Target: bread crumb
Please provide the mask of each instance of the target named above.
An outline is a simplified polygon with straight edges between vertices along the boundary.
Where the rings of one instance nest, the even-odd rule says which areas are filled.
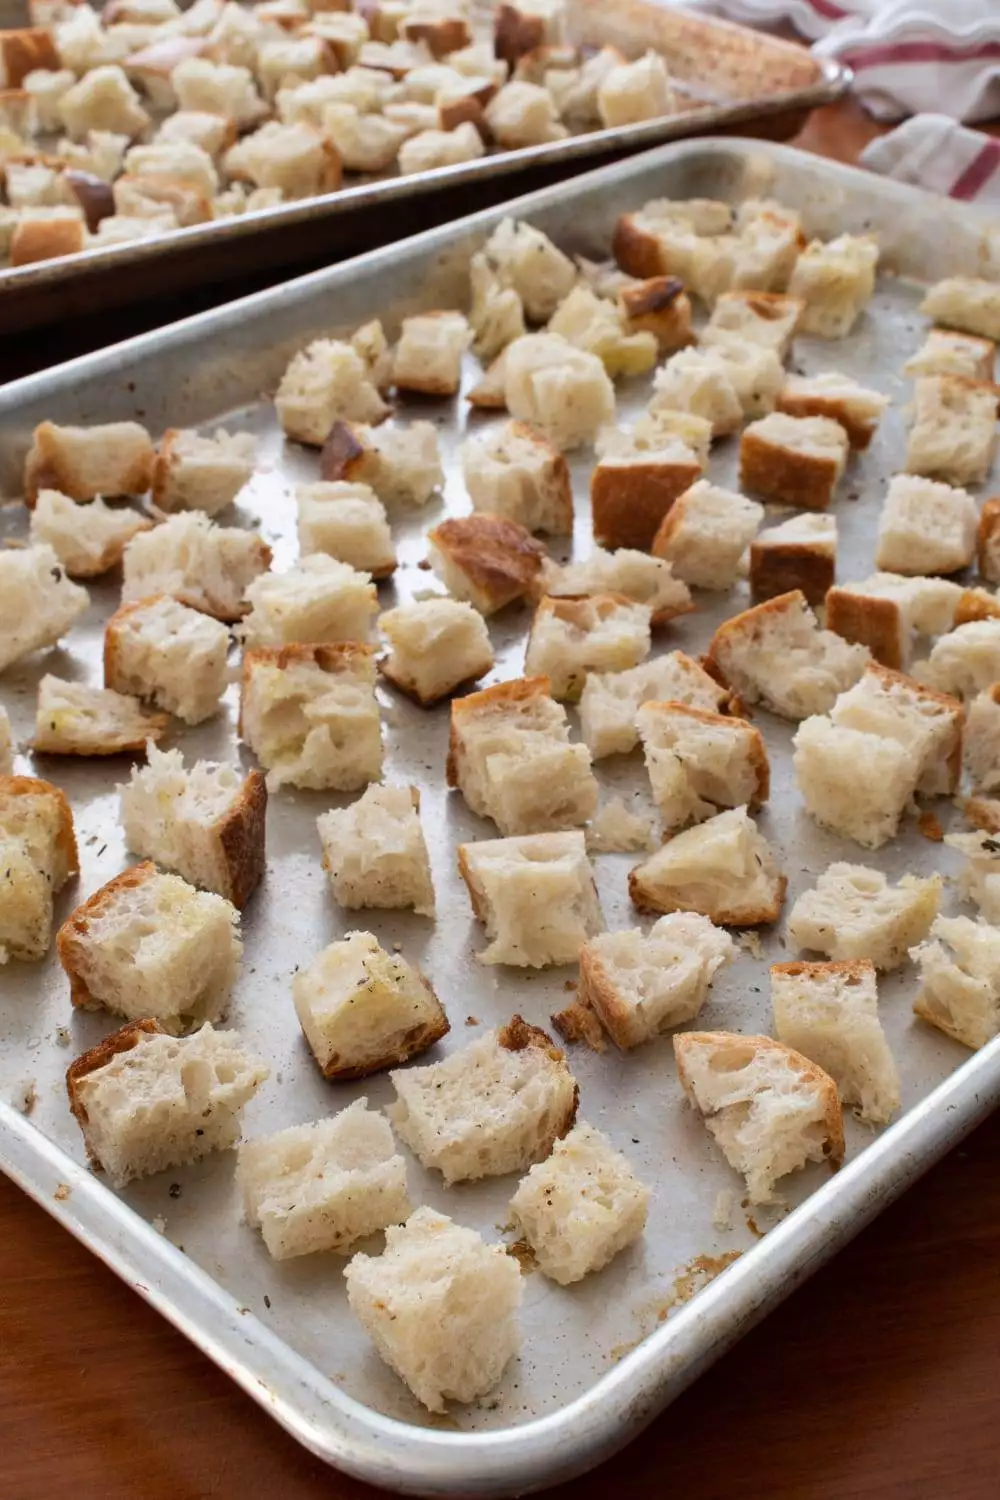
[[[465,1023],[468,1026],[474,1026],[479,1024],[478,1018],[472,1015],[467,1015]]]
[[[53,1195],[56,1201],[64,1201],[70,1197],[71,1189],[68,1184],[60,1182],[57,1186]]]
[[[596,813],[586,831],[587,849],[592,852],[621,852],[644,851],[653,848],[653,836],[651,822],[628,811],[621,798],[613,798]]]
[[[723,1189],[717,1194],[713,1212],[713,1225],[720,1230],[732,1230],[737,1202],[736,1192],[732,1189]]]
[[[735,934],[735,939],[739,946],[746,950],[754,958],[758,960],[763,959],[764,955],[760,934],[756,931],[748,930]]]
[[[162,1216],[155,1216],[151,1222],[151,1227],[159,1234],[164,1234],[166,1229],[166,1219]]]
[[[506,1253],[517,1260],[522,1274],[529,1274],[537,1269],[537,1265],[534,1252],[528,1241],[523,1238],[505,1246]]]
[[[552,1024],[562,1038],[568,1042],[582,1042],[596,1052],[603,1052],[606,1047],[600,1022],[592,1010],[575,1000],[564,1010],[551,1015]]]
[[[14,1082],[10,1091],[10,1102],[13,1107],[26,1116],[31,1114],[37,1099],[36,1085],[34,1077],[25,1077]]]
[[[65,1047],[70,1045],[71,1038],[68,1028],[60,1026],[56,1030],[56,1041],[58,1046]]]
[[[926,839],[933,842],[942,842],[944,838],[944,830],[937,816],[929,810],[924,810],[917,819],[917,828],[921,835]]]

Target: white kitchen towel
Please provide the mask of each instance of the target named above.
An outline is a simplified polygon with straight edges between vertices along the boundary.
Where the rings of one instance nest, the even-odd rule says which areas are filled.
[[[913,117],[883,137],[872,141],[861,155],[861,164],[887,176],[941,193],[959,200],[994,207],[1000,206],[1000,141],[963,126],[947,116],[939,114],[922,114]]]

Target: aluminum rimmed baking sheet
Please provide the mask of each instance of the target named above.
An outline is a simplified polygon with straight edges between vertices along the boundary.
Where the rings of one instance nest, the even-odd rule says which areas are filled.
[[[530,1273],[525,1282],[525,1351],[492,1399],[431,1420],[379,1360],[347,1312],[336,1257],[274,1265],[239,1218],[231,1153],[136,1185],[118,1197],[84,1168],[82,1142],[66,1108],[61,1075],[72,1056],[112,1028],[111,1018],[71,1013],[65,984],[53,962],[0,972],[0,1079],[5,1094],[32,1078],[38,1099],[29,1118],[0,1106],[0,1165],[160,1309],[312,1450],[354,1474],[404,1491],[504,1494],[552,1483],[605,1457],[1000,1100],[1000,1043],[972,1056],[911,1018],[912,970],[881,983],[885,1027],[902,1066],[904,1113],[880,1135],[848,1122],[848,1165],[835,1177],[818,1168],[789,1181],[787,1218],[736,1211],[731,1229],[715,1225],[718,1193],[741,1187],[680,1095],[668,1040],[628,1056],[571,1049],[584,1118],[607,1132],[655,1190],[646,1237],[598,1276],[563,1290]],[[137,416],[152,428],[221,421],[260,433],[265,468],[236,510],[245,525],[258,517],[282,567],[295,555],[289,486],[316,470],[316,456],[281,443],[266,401],[291,350],[323,331],[346,330],[378,313],[392,332],[402,312],[459,300],[468,257],[501,215],[495,210],[0,390],[0,485],[14,497],[32,426],[41,419],[87,422]],[[474,958],[483,944],[453,864],[456,840],[493,834],[442,786],[448,709],[425,714],[391,691],[384,693],[388,777],[420,786],[441,915],[435,924],[408,914],[340,913],[324,887],[314,816],[339,797],[282,791],[270,804],[268,877],[244,915],[245,965],[230,1022],[271,1061],[272,1077],[246,1113],[249,1135],[312,1118],[363,1094],[380,1106],[392,1096],[386,1078],[337,1087],[321,1081],[299,1036],[289,991],[293,968],[343,931],[365,926],[424,966],[444,1001],[454,1030],[435,1056],[463,1045],[517,1009],[538,1025],[565,1005],[572,968],[531,975],[484,969]],[[809,372],[833,364],[886,390],[895,403],[869,453],[853,464],[835,506],[841,529],[840,578],[870,572],[875,513],[902,446],[903,361],[923,337],[911,278],[974,270],[995,254],[994,227],[971,210],[780,147],[724,141],[674,145],[519,201],[512,207],[569,248],[593,254],[607,248],[616,216],[653,196],[775,196],[802,210],[811,231],[873,230],[883,243],[888,271],[859,330],[840,346],[799,341],[795,364]],[[837,857],[875,864],[894,875],[956,870],[954,856],[907,826],[905,837],[872,857],[811,825],[791,787],[788,724],[758,713],[774,768],[772,800],[760,819],[789,877],[789,902]],[[124,865],[113,784],[128,768],[47,761],[38,768],[67,788],[77,816],[84,870],[77,890],[60,898],[60,915]],[[766,964],[784,956],[779,928],[718,978],[698,1025],[769,1031]],[[118,597],[114,585],[100,586],[90,615],[57,652],[3,675],[0,691],[24,737],[36,680],[44,669],[98,680],[99,624]],[[402,567],[383,604],[427,587],[421,532],[445,510],[463,506],[453,455],[470,420],[459,403],[406,408],[438,421],[449,474],[445,500],[397,526]],[[515,1180],[499,1179],[449,1190],[412,1165],[412,1195],[499,1239]],[[715,624],[746,602],[742,586],[667,629],[655,649],[701,650]],[[625,887],[632,856],[597,856],[599,890],[608,927],[635,925]],[[184,753],[241,760],[229,701],[226,718],[183,735]],[[514,612],[493,625],[500,678],[519,674],[528,616]],[[644,771],[637,757],[597,764],[602,791],[643,801]],[[572,462],[579,517],[575,553],[587,552],[587,456]],[[710,473],[722,483],[734,479],[734,445],[720,443]],[[641,409],[648,381],[619,388],[620,418]],[[0,513],[7,536],[23,535],[24,512],[16,505]],[[715,1281],[689,1298],[692,1289],[732,1259]],[[947,825],[950,803],[933,807]]]

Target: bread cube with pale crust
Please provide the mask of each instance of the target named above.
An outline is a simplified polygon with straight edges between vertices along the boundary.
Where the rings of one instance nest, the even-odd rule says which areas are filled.
[[[536,834],[460,845],[458,851],[459,870],[467,886],[474,914],[485,927],[489,945],[478,956],[481,963],[537,968],[575,962],[586,939],[601,929],[603,922],[583,832],[575,831]]]
[[[419,915],[434,917],[435,899],[428,854],[420,819],[420,795],[416,787],[382,784],[369,786],[361,797],[348,808],[328,810],[316,822],[323,849],[323,865],[328,873],[335,898],[341,906],[349,908],[411,908]]]
[[[382,675],[421,705],[428,707],[489,672],[494,664],[494,653],[483,617],[471,604],[448,598],[420,600],[383,613],[379,618],[379,628],[389,643],[389,653],[379,661]]]
[[[784,898],[787,881],[778,870],[770,847],[744,806],[716,814],[699,825],[678,834],[629,873],[629,892],[636,909],[647,912],[694,911],[721,925],[752,926],[777,920]]]

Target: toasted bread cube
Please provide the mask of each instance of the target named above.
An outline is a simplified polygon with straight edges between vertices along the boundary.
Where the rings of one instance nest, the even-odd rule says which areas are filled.
[[[820,629],[802,594],[795,590],[735,615],[718,628],[709,645],[707,661],[717,674],[749,704],[761,702],[773,712],[792,720],[828,711],[837,695],[858,680],[871,658],[866,648],[848,643],[831,631]]]
[[[70,581],[52,547],[43,543],[24,549],[0,550],[0,672],[28,653],[56,644],[88,607],[89,597],[86,590]]]
[[[807,810],[818,823],[870,849],[879,848],[896,834],[902,815],[912,802],[918,778],[918,766],[915,756],[895,738],[834,723],[826,716],[819,715],[804,719],[793,740],[795,776]]]
[[[930,287],[919,309],[934,321],[949,328],[995,341],[1000,339],[1000,290],[997,283],[972,277],[958,276],[942,280]]]
[[[995,682],[976,695],[968,705],[964,733],[964,762],[974,788],[983,791],[993,791],[1000,788],[1000,682]]]
[[[836,725],[896,739],[912,753],[917,763],[917,790],[928,795],[945,795],[956,791],[961,772],[963,711],[961,703],[955,698],[922,686],[912,679],[872,663],[854,686],[839,695],[830,713],[831,720]]]
[[[510,342],[526,333],[523,305],[519,293],[512,287],[503,285],[496,271],[481,251],[472,256],[469,267],[471,304],[468,321],[473,334],[473,349],[478,358],[486,362],[493,360]]]
[[[518,523],[529,531],[563,535],[572,533],[573,503],[568,467],[564,456],[528,424],[512,421],[483,436],[467,439],[460,451],[464,480],[474,509]]]
[[[401,606],[380,615],[379,628],[389,641],[390,649],[379,665],[383,676],[423,706],[431,706],[464,685],[472,683],[492,669],[495,655],[481,614],[466,602],[444,598],[424,600]]]
[[[467,391],[466,399],[472,407],[482,410],[499,411],[506,411],[506,357],[507,351],[506,346],[491,362],[475,384]]]
[[[239,970],[242,946],[238,933],[238,913],[231,903],[216,894],[199,891],[174,874],[160,874],[148,860],[116,876],[73,912],[57,935],[58,958],[70,981],[70,996],[74,1007],[90,1010],[103,1009],[131,1020],[152,1019],[172,1035],[205,1021],[215,1021],[224,1013]]]
[[[193,1036],[180,1038],[166,1034],[153,1018],[131,1022],[76,1059],[66,1074],[70,1106],[79,1124],[93,1165],[105,1171],[113,1186],[121,1188],[131,1180],[200,1159],[214,1151],[231,1149],[239,1139],[243,1108],[269,1074],[268,1064],[245,1049],[235,1032],[216,1032],[208,1022]]]
[[[739,718],[726,717],[678,702],[647,702],[637,710],[636,721],[655,802],[660,813],[665,834],[714,816],[720,809],[745,806],[755,811],[769,796],[769,761],[759,730]]]
[[[545,323],[575,284],[576,269],[572,261],[544,233],[527,223],[505,218],[492,233],[483,250],[488,263],[494,268],[502,284],[513,288],[520,296],[526,316],[534,323]]]
[[[249,610],[241,628],[246,647],[281,646],[304,643],[366,642],[370,636],[373,617],[378,611],[377,591],[368,574],[323,554],[309,555],[284,573],[266,573],[247,587],[245,597]]]
[[[521,1345],[516,1313],[524,1292],[519,1267],[500,1245],[487,1245],[475,1231],[457,1225],[428,1207],[421,1207],[402,1227],[390,1226],[386,1233],[386,1250],[378,1258],[356,1253],[345,1271],[349,1306],[372,1338],[380,1355],[429,1410],[443,1412],[447,1400],[471,1401],[494,1388]]]
[[[415,786],[370,785],[362,796],[348,808],[331,810],[319,817],[317,825],[323,849],[323,866],[327,870],[336,901],[346,908],[412,909],[419,915],[434,917],[435,900],[429,860],[419,815],[420,796]]]
[[[654,555],[668,560],[677,576],[689,585],[721,590],[731,587],[737,576],[741,558],[757,531],[764,516],[763,507],[736,492],[699,480],[676,500],[665,516],[654,537],[652,547]]]
[[[549,679],[542,677],[500,683],[452,702],[447,772],[447,785],[459,788],[472,812],[493,819],[504,836],[568,829],[586,822],[596,809],[598,792],[587,747],[570,743],[566,711],[549,695]]]
[[[894,573],[877,573],[868,579],[831,587],[826,599],[827,627],[847,639],[867,646],[875,660],[894,670],[905,669],[909,662],[914,631],[932,636],[952,629],[957,604],[963,593],[961,586],[943,579],[910,578]]]
[[[712,425],[710,421],[693,413],[654,404],[630,427],[607,427],[599,433],[594,447],[598,457],[613,456],[657,451],[679,441],[689,448],[700,464],[703,472],[707,469],[712,438]]]
[[[61,205],[56,208],[23,208],[16,221],[10,239],[10,262],[12,266],[29,266],[40,260],[53,260],[62,255],[76,255],[87,248],[87,228],[83,221],[83,210]],[[48,484],[49,480],[41,480],[42,484]]]
[[[958,375],[977,381],[992,382],[994,378],[996,346],[992,339],[980,338],[939,328],[931,328],[922,346],[903,367],[903,373],[914,378],[935,375]]]
[[[938,917],[931,926],[929,938],[913,948],[910,954],[920,970],[920,988],[913,1004],[914,1014],[972,1050],[982,1047],[1000,1031],[1000,932],[986,921],[960,916],[950,918]]]
[[[191,885],[217,894],[241,911],[245,907],[265,872],[267,793],[262,773],[251,770],[244,778],[234,766],[201,760],[186,768],[180,750],[161,751],[150,745],[148,766],[133,768],[130,782],[120,788],[120,817],[128,850],[182,876]]]
[[[906,468],[909,473],[942,480],[955,485],[981,482],[986,479],[997,450],[998,393],[993,383],[983,383],[956,376],[938,375],[919,377],[915,383],[912,424],[907,447]]]
[[[630,331],[625,327],[624,316],[615,304],[598,296],[591,288],[579,283],[559,305],[548,324],[548,332],[561,336],[576,347],[597,355],[611,378],[642,374],[653,368],[656,362],[658,345],[654,334],[643,331]]]
[[[720,925],[753,926],[778,920],[788,882],[777,870],[770,847],[743,806],[723,812],[679,834],[629,873],[629,892],[634,905],[643,912],[694,911]]]
[[[57,107],[59,119],[72,139],[83,140],[91,130],[104,130],[134,138],[141,135],[151,123],[150,115],[142,107],[139,97],[122,68],[114,64],[106,64],[93,69],[60,96]]]
[[[380,778],[382,770],[382,746],[379,713],[375,692],[376,673],[373,648],[354,642],[332,644],[268,646],[244,652],[239,731],[268,772],[267,785],[272,791],[286,784],[310,789],[357,790]]]
[[[31,542],[49,544],[68,574],[74,578],[89,578],[99,576],[118,564],[129,541],[140,532],[152,529],[153,522],[130,508],[112,509],[99,499],[87,504],[79,504],[57,491],[44,489],[39,492],[30,517]]]
[[[664,436],[657,445],[649,448],[636,446],[633,433],[619,442],[610,443],[591,472],[591,510],[595,541],[613,548],[621,547],[648,550],[675,501],[702,477],[703,464],[697,453],[681,439]]]
[[[815,887],[802,893],[794,904],[786,927],[791,946],[820,952],[837,962],[871,961],[878,970],[890,971],[905,962],[909,948],[924,938],[938,912],[941,890],[941,877],[922,879],[907,874],[895,885],[890,885],[882,871],[838,861],[819,874]]]
[[[541,144],[565,138],[569,132],[559,121],[552,96],[547,89],[524,81],[511,81],[501,87],[487,104],[484,111],[486,125],[490,134],[499,146],[507,150]]]
[[[680,279],[670,276],[654,276],[623,287],[617,293],[617,307],[628,331],[632,333],[652,333],[659,354],[669,354],[692,343],[694,339],[691,323],[691,302]]]
[[[230,434],[219,428],[212,437],[205,437],[193,431],[169,429],[162,439],[153,472],[152,497],[154,504],[162,511],[198,510],[213,517],[231,503],[253,474],[256,440],[248,433]]]
[[[584,740],[595,759],[618,753],[627,754],[639,744],[637,713],[642,704],[651,701],[675,701],[711,711],[720,710],[729,700],[728,690],[721,686],[692,659],[678,650],[645,662],[627,671],[588,674],[579,705],[580,724]]]
[[[176,514],[150,532],[140,533],[128,543],[123,555],[123,605],[161,594],[172,595],[184,604],[228,623],[239,619],[248,611],[248,589],[266,573],[271,561],[271,550],[256,532],[218,526],[198,511]]]
[[[565,51],[559,44],[564,40],[567,23],[567,7],[564,0],[520,0],[519,4],[502,4],[494,15],[493,28],[493,43],[496,56],[512,66],[529,54],[541,53],[545,56]]]
[[[337,420],[330,430],[320,456],[320,474],[324,481],[368,484],[379,499],[388,505],[423,506],[443,487],[444,477],[435,425],[425,421],[414,422],[405,427],[386,426],[377,428]]]
[[[985,502],[979,515],[976,550],[976,566],[981,577],[993,583],[1000,583],[1000,497],[993,497]]]
[[[654,414],[663,409],[677,409],[701,417],[711,422],[713,436],[723,436],[736,432],[744,418],[744,410],[736,385],[736,373],[733,367],[720,357],[720,348],[684,349],[673,355],[656,371],[650,410]]]
[[[600,428],[614,419],[615,404],[613,386],[599,357],[576,347],[555,333],[536,333],[514,340],[505,351],[505,402],[512,417],[531,424],[561,452],[592,442]]]
[[[690,284],[698,255],[704,249],[703,238],[727,235],[733,224],[733,212],[730,205],[712,200],[680,200],[650,200],[636,213],[621,215],[616,226],[613,243],[614,257],[621,268],[637,277],[671,274]]]
[[[699,337],[699,344],[704,347],[750,344],[771,350],[782,360],[787,359],[804,305],[801,299],[766,291],[738,290],[722,293],[715,303],[709,321]]]
[[[347,342],[319,338],[293,357],[283,375],[275,397],[278,416],[286,436],[305,444],[322,447],[335,421],[340,420],[379,424],[390,410],[373,382],[365,359]]]
[[[835,421],[846,431],[851,449],[864,450],[869,447],[880,420],[891,403],[890,398],[841,373],[830,371],[811,376],[788,375],[777,401],[777,410],[793,417],[825,417]]]
[[[689,1101],[703,1117],[706,1126],[734,1170],[744,1176],[751,1203],[772,1202],[776,1181],[810,1163],[828,1160],[834,1168],[840,1165],[844,1154],[843,1118],[835,1082],[820,1068],[791,1048],[770,1038],[722,1032],[689,1032],[675,1035],[673,1042],[679,1077]]]
[[[155,455],[148,431],[135,422],[120,422],[88,427],[59,426],[51,422],[42,422],[34,431],[32,445],[25,460],[24,475],[25,502],[32,508],[40,489],[54,489],[76,501],[92,500],[98,496],[142,495],[150,486]]]
[[[287,124],[271,120],[229,148],[223,158],[223,168],[230,177],[251,182],[255,188],[279,188],[285,201],[296,200],[336,191],[342,184],[342,164],[332,141],[307,123]]]
[[[184,142],[196,145],[210,156],[216,158],[236,141],[237,129],[235,122],[226,117],[199,110],[180,111],[166,118],[159,127],[154,138],[155,143]]]
[[[338,481],[299,485],[296,490],[300,557],[322,553],[379,579],[389,576],[395,570],[397,559],[385,508],[370,487],[364,483]]]
[[[43,958],[51,943],[54,895],[80,870],[72,812],[63,791],[45,780],[6,774],[0,777],[0,964],[13,958],[28,962]]]
[[[825,510],[831,502],[835,488],[845,469],[849,448],[848,436],[840,424],[826,417],[794,417],[777,411],[749,425],[740,441],[740,486],[775,502],[812,510]]]
[[[437,311],[404,318],[393,362],[393,379],[398,390],[441,396],[455,395],[459,389],[463,354],[471,342],[471,331],[463,314],[453,311]]]
[[[474,914],[484,925],[489,944],[478,956],[481,963],[538,968],[575,962],[584,941],[602,928],[602,918],[583,832],[570,831],[535,834],[460,845],[458,850],[459,868],[468,889]]]
[[[905,474],[892,478],[881,512],[875,561],[880,569],[905,575],[955,572],[969,565],[975,555],[978,518],[975,501],[967,491],[934,481]]]
[[[844,338],[850,332],[874,293],[876,268],[879,257],[878,244],[870,237],[845,234],[827,243],[814,240],[798,256],[788,284],[788,293],[803,299],[805,306],[800,321],[801,331],[828,339]]]
[[[427,979],[401,956],[385,952],[371,933],[353,932],[326,947],[308,966],[296,973],[292,981],[294,1004],[304,1034],[324,1077],[338,1079],[359,1078],[409,1060],[439,1041],[449,1030],[449,1022]]]
[[[9,716],[6,709],[0,704],[0,777],[9,777],[12,773],[16,747],[13,737]]]
[[[799,590],[813,608],[823,603],[834,584],[837,546],[837,524],[834,517],[819,513],[807,512],[793,516],[757,535],[750,543],[750,584],[752,596],[756,602],[766,601],[793,590]],[[830,628],[852,640],[858,638],[838,629],[828,615],[827,622]]]
[[[241,1143],[236,1171],[248,1224],[260,1230],[269,1253],[276,1261],[323,1251],[346,1254],[357,1241],[406,1218],[411,1211],[404,1159],[397,1153],[389,1122],[362,1097],[332,1117]]]
[[[650,50],[634,62],[624,62],[610,71],[598,88],[597,95],[600,118],[604,127],[622,126],[659,118],[672,112],[675,104],[666,63],[657,52]]]
[[[961,625],[935,642],[927,662],[917,664],[913,673],[940,691],[967,700],[992,687],[1000,678],[1000,619],[983,619]]]
[[[398,165],[402,175],[421,173],[443,167],[457,165],[476,160],[485,154],[486,149],[479,131],[471,122],[466,121],[447,131],[431,128],[422,130],[403,141],[398,150]]]
[[[322,74],[338,71],[337,60],[331,48],[317,35],[301,33],[273,39],[262,40],[258,48],[254,72],[265,100],[273,101],[279,89],[292,81],[308,81]]]
[[[966,862],[959,879],[959,890],[962,898],[975,903],[979,908],[985,920],[995,925],[1000,925],[1000,864],[997,841],[986,830],[973,833],[946,835],[944,842],[965,856]]]
[[[486,617],[517,600],[532,596],[536,591],[547,555],[544,545],[536,541],[524,527],[509,519],[477,512],[468,517],[448,517],[427,533],[429,559],[436,574],[457,599],[469,602]]]
[[[227,653],[230,639],[228,630],[218,621],[162,593],[121,607],[109,620],[105,630],[104,675],[106,687],[144,699],[194,725],[216,714],[228,683]]]
[[[581,950],[578,1000],[595,1012],[618,1047],[626,1051],[698,1016],[717,971],[735,959],[737,951],[733,938],[702,915],[689,912],[675,912],[659,918],[645,936],[640,929],[604,933],[590,939]]]
[[[579,699],[589,672],[624,670],[638,665],[650,653],[651,608],[610,592],[577,599],[542,598],[536,608],[525,655],[525,672],[529,675],[545,674],[550,678],[553,697],[570,701]]]
[[[674,577],[671,564],[667,559],[651,556],[644,552],[623,548],[613,553],[596,546],[586,559],[561,566],[549,562],[544,569],[542,584],[545,594],[552,598],[569,598],[612,593],[646,606],[651,610],[651,625],[655,628],[694,609],[689,590],[684,582]]]
[[[39,682],[33,749],[40,753],[64,755],[98,756],[145,752],[147,741],[156,741],[168,730],[168,716],[145,711],[137,698],[108,689],[92,688],[83,683],[69,682],[47,673]]]

